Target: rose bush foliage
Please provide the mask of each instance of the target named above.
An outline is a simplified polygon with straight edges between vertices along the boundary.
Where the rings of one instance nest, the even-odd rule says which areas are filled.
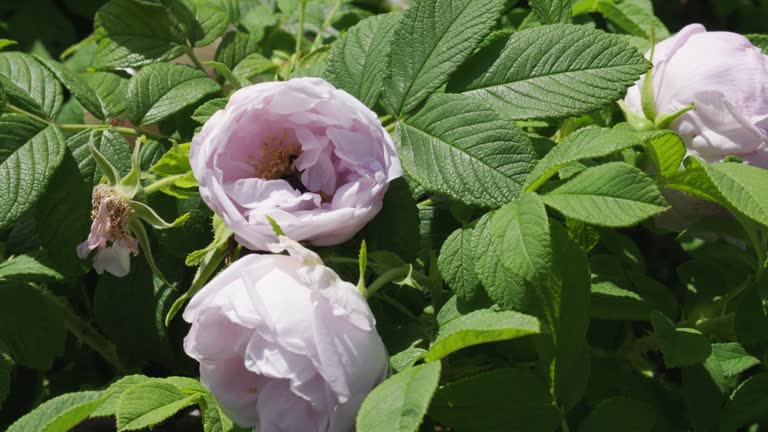
[[[716,431],[760,430],[768,419],[768,174],[767,35],[710,30],[695,22],[668,29],[647,0],[420,0],[391,2],[334,0],[231,1],[227,0],[105,0],[41,8],[31,3],[0,7],[0,79],[0,426],[11,432],[84,430],[323,431]],[[60,26],[32,26],[45,44],[28,44],[21,17],[56,15],[62,7],[89,18],[79,43]],[[754,9],[717,3],[716,13],[760,16]]]

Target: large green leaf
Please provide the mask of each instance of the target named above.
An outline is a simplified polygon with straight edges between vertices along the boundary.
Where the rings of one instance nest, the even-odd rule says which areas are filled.
[[[220,86],[202,71],[187,66],[163,63],[145,67],[132,78],[128,87],[128,99],[126,109],[129,118],[135,124],[139,125],[156,123],[166,118],[180,110],[220,90]]]
[[[93,65],[96,69],[144,66],[154,62],[172,59],[181,55],[186,50],[187,37],[183,27],[175,15],[164,5],[159,2],[153,2],[130,0],[111,0],[100,8],[95,17],[96,24],[106,36],[99,41]]]
[[[436,394],[429,411],[430,415],[445,425],[460,431],[488,431],[524,432],[533,431],[542,432],[555,431],[561,422],[561,415],[548,390],[544,385],[542,380],[526,369],[500,369],[454,382],[441,387]]]
[[[2,284],[0,288],[0,343],[6,347],[9,355],[13,358],[15,363],[27,367],[45,370],[51,367],[54,359],[63,353],[66,339],[66,331],[57,309],[37,290],[26,285]]]
[[[83,106],[87,110],[96,117],[100,119],[104,119],[105,115],[102,104],[93,89],[77,74],[69,70],[59,63],[41,56],[34,57],[55,76],[72,94]]]
[[[61,107],[63,99],[63,92],[61,86],[53,74],[30,55],[18,52],[2,52],[0,56],[0,82],[8,100],[22,109],[53,119],[58,113]]]
[[[728,203],[740,212],[762,224],[768,226],[768,186],[768,170],[738,163],[729,162],[709,164],[703,165],[713,184]]]
[[[503,2],[499,0],[417,0],[403,15],[394,32],[392,43],[393,48],[388,56],[387,75],[384,85],[383,104],[390,114],[397,115],[411,111],[444,84],[452,72],[465,60],[469,57],[477,45],[490,31],[495,25],[502,11]]]
[[[402,13],[395,12],[387,14],[374,16],[361,21],[344,34],[334,46],[330,54],[327,70],[324,75],[326,79],[337,87],[348,92],[370,107],[374,107],[381,93],[386,69],[386,60],[390,51],[392,36]]]
[[[365,399],[357,415],[356,430],[363,432],[416,432],[429,405],[437,386],[440,375],[441,365],[439,361],[409,368],[391,377],[372,391]]]
[[[492,109],[477,101],[458,95],[435,95],[416,115],[398,124],[395,134],[395,139],[404,170],[427,190],[445,194],[465,203],[491,207],[498,207],[518,197],[526,177],[533,168],[535,153],[529,139],[510,122],[504,119]]]
[[[31,207],[45,190],[56,169],[61,162],[65,151],[65,140],[59,129],[51,125],[47,126],[30,118],[16,114],[7,113],[0,115],[0,188],[3,192],[0,196],[0,230],[7,228]]]
[[[34,410],[18,420],[9,427],[6,432],[38,432],[49,431],[47,428],[50,424],[63,416],[67,416],[68,411],[75,410],[79,413],[84,412],[83,407],[90,407],[102,397],[102,392],[96,391],[83,391],[85,392],[70,393],[59,396],[49,400],[40,405]],[[58,424],[64,426],[64,420],[70,419],[75,417],[67,417]],[[51,430],[66,430],[57,428]]]
[[[595,127],[587,127],[570,134],[567,138],[549,151],[537,164],[526,180],[525,185],[527,190],[535,190],[567,164],[572,162],[605,156],[642,143],[640,135],[620,129],[610,129]]]
[[[474,236],[474,229],[458,229],[447,238],[442,247],[438,259],[438,265],[441,275],[448,285],[456,294],[460,298],[464,300],[471,300],[477,296],[481,287],[476,271],[476,257],[472,244]]]
[[[75,405],[62,412],[53,419],[42,432],[66,432],[70,431],[81,422],[86,419],[103,403],[106,398],[102,393],[98,398]]]
[[[79,75],[94,91],[101,105],[101,110],[104,114],[105,118],[113,118],[124,112],[127,94],[128,79],[116,73],[99,71],[88,71]]]
[[[665,316],[658,312],[651,313],[651,319],[654,329],[654,333],[658,342],[664,357],[665,365],[670,368],[693,365],[703,363],[711,353],[711,346],[708,340],[702,333],[697,330],[689,328],[676,328],[672,322]]]
[[[237,65],[249,55],[259,51],[259,38],[247,33],[236,31],[225,34],[217,49],[215,56],[215,60],[224,64],[231,70],[235,69]]]
[[[744,347],[740,344],[735,342],[729,343],[718,343],[712,344],[712,354],[722,367],[725,376],[736,376],[749,369],[760,364],[760,359],[748,353]]]
[[[572,16],[572,0],[532,0],[530,3],[531,7],[538,18],[543,24],[547,24],[570,23]]]
[[[644,403],[622,396],[619,396],[603,401],[593,409],[583,421],[579,429],[580,432],[603,432],[615,429],[617,425],[622,425],[622,431],[631,432],[651,432],[656,422],[656,414],[652,407]]]
[[[125,431],[138,430],[153,426],[165,420],[185,408],[200,402],[201,398],[200,394],[187,395],[173,385],[159,380],[152,380],[134,386],[126,390],[120,397],[117,409],[117,421],[118,431]]]
[[[545,203],[571,218],[595,225],[614,227],[630,226],[666,210],[668,207],[656,184],[648,176],[638,169],[622,162],[613,162],[587,169],[564,184],[548,192],[543,198]]]
[[[47,261],[46,257],[41,254],[31,254],[27,255],[19,255],[0,263],[0,280],[14,280],[22,282],[33,281],[61,280],[63,277],[60,273],[51,267]]]
[[[117,409],[120,398],[125,391],[132,387],[150,380],[151,379],[143,375],[128,375],[121,378],[110,385],[105,392],[106,397],[102,404],[91,414],[91,417],[115,417],[117,414]]]
[[[583,26],[559,24],[539,27],[515,33],[506,38],[496,38],[479,50],[454,74],[448,84],[447,91],[458,92],[481,99],[504,111],[512,119],[550,118],[573,116],[591,111],[611,103],[622,97],[628,87],[634,84],[650,65],[638,52],[611,35]]]
[[[205,46],[211,43],[225,32],[229,23],[229,17],[227,11],[222,4],[208,0],[179,0],[170,2],[171,9],[182,23],[185,28],[188,40],[196,47],[200,47]]]
[[[612,0],[597,0],[597,10],[606,18],[620,27],[628,33],[635,36],[650,40],[653,34],[656,41],[661,41],[669,37],[670,33],[661,20],[654,15],[653,11],[636,4],[631,1],[626,1],[616,2]]]
[[[645,139],[645,144],[646,150],[648,155],[653,162],[660,175],[664,176],[668,176],[678,172],[686,155],[686,148],[681,138],[675,133],[671,131],[661,131],[653,134]]]
[[[768,419],[768,395],[765,390],[768,386],[768,373],[762,373],[751,377],[744,381],[733,393],[723,409],[721,416],[720,432],[729,432],[736,431],[739,427],[748,425],[752,422]]]
[[[498,311],[486,309],[481,309],[461,316],[450,321],[440,328],[436,339],[426,355],[426,361],[432,361],[440,359],[458,350],[471,346],[486,343],[507,340],[540,333],[539,321],[534,317],[512,311]]]
[[[67,139],[66,143],[74,158],[77,162],[78,168],[86,183],[93,187],[99,183],[103,175],[93,157],[88,143],[92,142],[95,148],[116,168],[119,175],[123,176],[127,175],[131,168],[131,151],[130,144],[121,134],[110,129],[94,131],[83,131]]]

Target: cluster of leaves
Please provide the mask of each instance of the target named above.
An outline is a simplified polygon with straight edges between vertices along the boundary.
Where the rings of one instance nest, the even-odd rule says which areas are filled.
[[[408,10],[391,12],[376,2],[332,0],[233,1],[229,0],[109,0],[97,11],[92,35],[65,52],[61,62],[40,54],[0,51],[0,254],[0,404],[4,401],[0,424],[10,423],[41,401],[71,390],[86,390],[54,397],[11,425],[10,431],[61,431],[108,416],[119,430],[136,430],[185,417],[198,406],[205,431],[237,431],[197,380],[172,375],[196,376],[195,365],[180,352],[185,324],[175,316],[197,289],[243,252],[199,198],[188,160],[189,142],[199,126],[226,103],[229,92],[251,83],[302,76],[321,76],[375,110],[394,137],[406,176],[390,185],[381,214],[348,244],[317,250],[344,278],[366,286],[394,374],[367,397],[357,418],[359,432],[437,430],[609,431],[629,425],[636,431],[736,430],[768,419],[768,271],[768,172],[733,161],[706,164],[687,156],[683,141],[671,131],[636,132],[622,121],[615,103],[651,66],[640,53],[669,34],[648,0],[531,0],[529,6],[513,0],[415,0]],[[131,149],[137,136],[143,144],[138,155],[141,187],[136,197],[169,221],[189,213],[182,226],[149,232],[141,253],[154,259],[134,258],[128,277],[96,276],[74,252],[90,227],[91,191],[107,175],[93,156],[102,154],[122,177],[132,171]],[[689,194],[728,212],[699,220],[678,236],[656,227],[653,219],[670,208],[662,192]]]

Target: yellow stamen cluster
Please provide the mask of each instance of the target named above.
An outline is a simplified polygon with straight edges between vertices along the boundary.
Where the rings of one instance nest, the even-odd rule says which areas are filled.
[[[295,174],[293,162],[302,152],[299,142],[288,142],[287,132],[284,132],[282,138],[277,138],[270,136],[262,143],[259,149],[259,156],[258,160],[253,156],[248,157],[255,168],[257,177],[269,180],[280,179]]]

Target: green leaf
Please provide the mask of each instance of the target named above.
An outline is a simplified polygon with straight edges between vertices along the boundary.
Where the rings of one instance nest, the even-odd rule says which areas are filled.
[[[59,63],[48,59],[42,56],[36,55],[34,57],[56,77],[72,94],[82,105],[87,110],[96,117],[103,120],[106,116],[101,102],[94,91],[79,75],[72,72]]]
[[[54,125],[46,126],[27,117],[16,114],[7,113],[0,115],[0,187],[3,191],[0,197],[0,230],[7,228],[31,207],[45,190],[56,169],[64,157],[65,147],[64,137]]]
[[[232,69],[232,73],[237,77],[239,77],[247,81],[249,81],[261,74],[276,70],[279,66],[269,59],[258,53],[251,53],[246,56]]]
[[[768,35],[764,34],[749,34],[745,35],[750,42],[762,50],[764,54],[768,55]]]
[[[0,57],[0,83],[9,102],[23,109],[50,119],[55,118],[61,107],[63,100],[63,91],[55,76],[35,59],[30,55],[18,52],[1,52]]]
[[[157,380],[151,380],[129,388],[121,395],[117,410],[117,421],[118,431],[128,431],[141,429],[155,425],[169,418],[182,409],[198,403],[201,399],[201,394],[186,395],[174,385]]]
[[[606,18],[630,34],[639,37],[650,40],[653,32],[656,42],[661,41],[670,37],[670,33],[661,20],[653,14],[653,9],[649,10],[630,1],[616,2],[612,0],[597,0],[597,10]]]
[[[438,257],[438,267],[443,278],[461,300],[471,301],[480,293],[481,287],[476,271],[476,259],[475,252],[472,246],[474,235],[474,229],[459,229],[452,233],[443,244]]]
[[[540,20],[542,24],[547,24],[570,23],[572,16],[572,4],[571,0],[532,0],[530,4],[533,11]]]
[[[402,13],[397,12],[387,14],[376,15],[363,20],[349,30],[340,38],[331,51],[324,77],[336,87],[347,91],[369,107],[373,108],[378,100],[382,90],[386,70],[387,58],[389,54],[393,35]]]
[[[206,46],[225,33],[229,22],[228,12],[218,4],[209,0],[180,0],[170,2],[171,9],[185,27],[187,38],[194,46],[199,47]]]
[[[539,321],[534,317],[511,311],[496,311],[483,309],[475,311],[452,320],[440,328],[436,339],[426,355],[426,361],[429,362],[440,359],[458,350],[471,346],[486,343],[513,339],[529,335],[540,333]]]
[[[4,38],[0,38],[0,49],[3,49],[9,46],[15,45],[18,43],[17,41]]]
[[[561,423],[561,415],[548,390],[543,384],[542,380],[526,369],[500,369],[454,382],[440,387],[429,410],[430,415],[445,425],[461,431],[495,431],[524,432],[531,431],[544,432],[555,431]]]
[[[440,362],[434,362],[407,369],[389,378],[373,390],[365,399],[357,415],[356,427],[357,431],[374,432],[416,432],[420,425],[429,405],[438,383],[441,367]]]
[[[225,34],[215,54],[215,60],[224,64],[229,68],[233,69],[250,54],[255,53],[259,51],[259,38],[253,36],[247,33],[237,31]]]
[[[37,369],[46,370],[50,368],[54,359],[63,353],[67,334],[58,310],[40,291],[26,285],[4,284],[0,286],[0,343],[4,344],[16,364],[23,366]]]
[[[651,432],[656,422],[656,412],[651,406],[624,396],[619,396],[603,401],[593,409],[583,421],[579,429],[580,432],[602,432],[615,429],[617,425],[622,425],[622,431],[631,432]]]
[[[179,145],[174,145],[150,168],[150,172],[159,176],[165,177],[180,174],[184,174],[192,170],[189,160],[189,155],[190,143],[186,143]]]
[[[106,397],[102,393],[101,397],[74,406],[61,413],[47,425],[43,432],[68,432],[84,420],[88,418],[94,410],[95,410],[105,401]]]
[[[22,417],[10,426],[6,432],[18,432],[47,431],[47,426],[62,416],[66,416],[68,411],[73,410],[72,414],[78,413],[83,414],[80,410],[84,407],[90,407],[88,403],[100,400],[102,396],[102,392],[96,391],[86,391],[82,392],[69,393],[56,397],[45,402],[29,413]],[[60,424],[65,425],[64,420]],[[52,429],[55,430],[65,430],[63,429]],[[72,417],[66,417],[67,420]]]
[[[100,8],[95,17],[96,23],[106,36],[99,41],[93,64],[96,69],[107,69],[142,66],[159,61],[166,61],[179,56],[185,51],[187,39],[184,29],[173,12],[163,5],[156,2],[128,0],[111,0]]]
[[[651,312],[655,309],[653,305],[639,294],[635,292],[621,288],[610,282],[600,282],[592,285],[591,290],[591,316],[594,318],[610,320],[621,320],[644,321],[649,319]]]
[[[768,171],[762,168],[731,162],[708,164],[703,165],[713,184],[729,204],[742,213],[763,225],[768,226],[768,190],[765,186],[768,182]]]
[[[482,47],[453,76],[447,87],[448,92],[459,92],[485,101],[501,110],[512,119],[550,118],[574,116],[592,111],[620,99],[625,93],[650,66],[641,54],[613,36],[584,26],[557,24],[525,30],[511,35],[507,38],[498,38]]]
[[[549,329],[553,346],[549,349],[540,341],[541,361],[548,363],[551,383],[556,399],[563,410],[568,411],[582,398],[587,387],[590,368],[590,348],[586,341],[590,320],[590,269],[586,253],[572,240],[563,226],[552,220],[550,227],[552,258],[552,272],[546,283],[536,287],[537,300],[535,312],[541,320],[544,327]],[[546,352],[551,352],[551,358],[547,358]]]
[[[674,324],[665,316],[658,312],[654,311],[651,315],[651,321],[653,325],[656,337],[664,357],[665,365],[670,368],[693,365],[703,363],[711,353],[711,346],[708,339],[700,332],[694,329],[688,328],[675,328]]]
[[[403,259],[410,262],[416,258],[420,244],[419,221],[417,204],[411,194],[407,183],[402,179],[396,179],[390,183],[384,198],[382,209],[376,216],[354,239],[354,243],[366,241],[368,252],[388,251],[396,254]]]
[[[412,117],[398,124],[395,134],[395,141],[405,171],[427,190],[445,194],[467,204],[474,204],[489,207],[498,207],[518,197],[525,179],[532,169],[536,157],[532,145],[526,136],[510,122],[504,119],[492,109],[479,102],[457,95],[436,95],[428,101],[425,107]]]
[[[99,417],[115,417],[117,414],[117,407],[121,396],[127,389],[150,380],[149,377],[142,375],[129,375],[121,378],[110,385],[104,393],[107,397],[103,402],[91,415],[92,418]]]
[[[226,107],[228,99],[226,98],[216,98],[218,99],[213,99],[206,102],[196,109],[191,118],[198,123],[203,124],[214,114],[218,111],[222,110]]]
[[[547,278],[551,269],[551,260],[552,250],[549,225],[546,210],[539,195],[527,193],[521,196],[519,200],[508,204],[497,211],[491,221],[491,232],[498,242],[499,249],[498,253],[506,270],[514,272],[527,281],[537,282]],[[491,298],[497,301],[493,296]]]
[[[126,109],[129,118],[136,125],[152,124],[160,121],[212,94],[220,91],[220,86],[202,71],[187,66],[162,63],[148,66],[139,71],[130,81],[128,88],[128,99]]]
[[[383,105],[389,113],[396,116],[413,110],[446,82],[450,74],[471,55],[476,46],[494,27],[502,12],[504,2],[497,0],[423,0],[415,2],[402,16],[392,38],[393,49],[388,56],[387,75],[384,82]]]
[[[722,392],[720,386],[724,384],[725,379],[716,361],[710,356],[704,365],[696,365],[682,368],[682,391],[686,402],[689,421],[694,431],[715,431],[719,423],[719,417],[727,395]]]
[[[480,219],[475,228],[475,234],[471,245],[477,258],[476,267],[476,272],[485,290],[491,298],[504,308],[523,311],[527,311],[530,301],[528,297],[526,283],[524,279],[516,273],[505,269],[501,259],[500,249],[497,238],[492,234],[491,224],[494,213],[487,214]]]
[[[115,178],[119,179],[128,174],[131,168],[131,150],[130,145],[121,134],[110,129],[104,130],[85,130],[67,139],[66,143],[77,163],[79,171],[86,182],[92,187],[98,184],[104,174],[95,161],[90,144],[116,169]]]
[[[567,164],[577,161],[605,156],[641,144],[641,139],[640,135],[620,129],[610,129],[594,127],[586,127],[573,133],[547,153],[537,164],[526,180],[525,184],[526,190],[532,191],[537,189],[545,182]]]
[[[668,176],[678,172],[686,155],[686,147],[682,140],[676,133],[669,131],[665,131],[652,134],[647,138],[645,146],[647,153],[654,164],[659,174],[663,176]]]
[[[97,71],[85,72],[79,75],[94,91],[101,105],[101,110],[104,114],[105,118],[115,118],[125,110],[125,106],[127,95],[128,82],[129,80],[116,73]]]
[[[721,366],[726,377],[732,376],[736,376],[761,363],[760,359],[749,354],[741,344],[734,342],[729,343],[718,343],[712,344],[712,354],[716,360]]]
[[[733,393],[723,409],[721,416],[720,431],[725,432],[736,431],[739,427],[748,425],[752,422],[768,419],[768,396],[765,390],[768,386],[768,373],[762,373],[753,376],[744,381]]]
[[[36,281],[59,280],[63,280],[63,275],[49,265],[46,258],[40,254],[24,255],[17,256],[0,263],[0,280],[18,281],[23,282],[35,280]]]
[[[543,198],[544,203],[571,218],[595,225],[614,227],[631,226],[666,210],[668,206],[655,183],[648,176],[638,169],[622,162],[613,162],[587,169],[562,185],[548,192]]]

